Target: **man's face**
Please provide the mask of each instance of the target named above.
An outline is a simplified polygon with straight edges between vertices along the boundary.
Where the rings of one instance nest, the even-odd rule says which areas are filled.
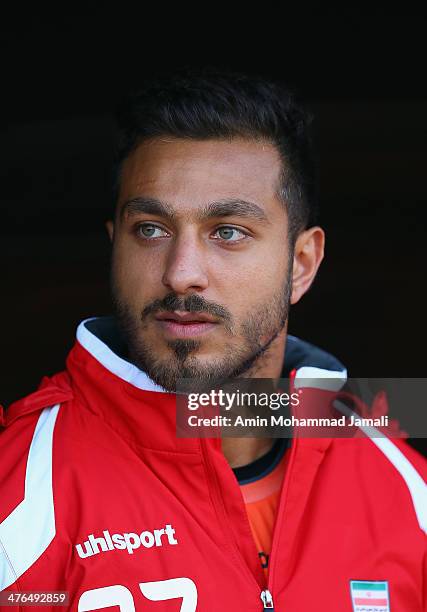
[[[173,392],[178,378],[195,378],[199,381],[253,374],[269,346],[283,328],[287,319],[290,291],[290,258],[286,209],[277,194],[282,165],[277,150],[270,144],[245,139],[201,141],[161,138],[141,144],[127,159],[123,166],[119,199],[114,229],[112,286],[119,324],[129,349],[130,358],[160,386]]]

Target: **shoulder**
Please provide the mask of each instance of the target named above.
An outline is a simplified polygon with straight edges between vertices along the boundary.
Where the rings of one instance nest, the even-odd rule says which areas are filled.
[[[24,495],[24,491],[32,474],[32,466],[36,466],[39,473],[45,468],[51,454],[53,434],[61,406],[72,399],[73,395],[65,372],[50,378],[44,378],[38,390],[10,405],[7,410],[0,409],[0,486],[3,501],[7,498],[9,503],[2,503],[0,510],[0,522],[8,512]]]
[[[43,379],[39,390],[16,402],[1,414],[0,441],[0,489],[2,502],[0,506],[0,546],[3,553],[0,557],[0,590],[14,583],[17,576],[21,576],[36,561],[51,542],[55,534],[55,523],[52,478],[54,432],[62,406],[71,400],[73,396],[65,375],[57,375],[50,379]]]
[[[419,527],[423,532],[427,533],[427,460],[404,440],[396,438],[392,439],[386,436],[349,439],[336,439],[332,445],[332,455],[335,456],[334,467],[340,474],[341,480],[350,479],[359,490],[363,490],[363,495],[372,500],[372,507],[380,511],[386,508],[400,514],[409,509],[409,513],[413,515]]]

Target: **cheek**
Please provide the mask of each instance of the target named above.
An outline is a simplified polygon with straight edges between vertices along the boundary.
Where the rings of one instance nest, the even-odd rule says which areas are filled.
[[[154,296],[158,298],[159,286],[161,283],[161,266],[159,258],[152,258],[144,256],[139,250],[131,248],[125,243],[117,242],[113,250],[112,268],[113,272],[114,283],[121,296],[128,304],[135,304],[139,307],[145,302]]]
[[[287,245],[281,237],[280,241],[271,244],[271,248],[263,254],[262,261],[262,272],[260,272],[263,286],[267,288],[267,294],[268,294],[283,287],[284,282],[288,278],[289,262],[289,250]]]
[[[282,286],[284,281],[287,277],[289,252],[282,244],[278,244],[275,248],[268,248],[258,249],[248,256],[241,258],[235,261],[234,265],[229,267],[227,276],[230,284],[236,291],[240,291],[247,297],[255,301],[264,293],[268,295],[274,287],[278,287]]]

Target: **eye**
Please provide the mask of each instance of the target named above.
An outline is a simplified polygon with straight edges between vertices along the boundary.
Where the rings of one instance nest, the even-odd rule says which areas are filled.
[[[234,227],[230,226],[224,226],[217,229],[214,233],[218,235],[221,240],[228,242],[237,242],[247,237],[247,235],[242,231]]]
[[[162,228],[156,225],[148,223],[137,225],[136,230],[137,236],[146,239],[151,239],[163,237],[168,236],[168,233]]]

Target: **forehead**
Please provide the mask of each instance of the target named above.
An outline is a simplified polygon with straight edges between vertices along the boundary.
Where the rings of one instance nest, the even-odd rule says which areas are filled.
[[[271,143],[237,138],[230,140],[204,140],[176,139],[164,137],[144,142],[137,147],[124,162],[121,175],[119,201],[119,207],[130,199],[140,196],[147,196],[160,199],[179,209],[190,209],[204,205],[210,201],[228,198],[239,198],[254,201],[266,208],[279,201],[277,191],[279,186],[282,163],[277,149]]]

